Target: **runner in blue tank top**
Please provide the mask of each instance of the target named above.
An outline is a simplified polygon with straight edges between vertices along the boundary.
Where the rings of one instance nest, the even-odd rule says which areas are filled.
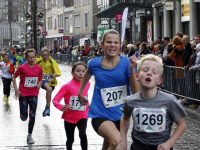
[[[92,124],[94,129],[98,134],[104,138],[104,142],[103,145],[102,150],[115,150],[120,141],[120,121],[122,114],[120,109],[123,105],[125,99],[127,95],[130,95],[130,91],[129,86],[131,86],[132,93],[139,91],[139,86],[135,78],[134,66],[135,68],[137,58],[133,55],[130,59],[126,57],[119,55],[121,42],[120,41],[120,35],[117,31],[113,30],[108,30],[103,37],[103,41],[101,44],[104,51],[104,56],[93,59],[88,62],[88,69],[85,74],[82,81],[81,86],[79,90],[79,99],[82,104],[86,104],[87,100],[82,94],[84,88],[93,74],[95,77],[95,86],[92,100],[88,114],[88,117],[92,117]]]

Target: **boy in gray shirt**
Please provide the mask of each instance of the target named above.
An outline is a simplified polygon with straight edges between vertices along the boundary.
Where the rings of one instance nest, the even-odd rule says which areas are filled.
[[[136,78],[140,85],[140,92],[133,95],[127,97],[122,110],[124,113],[121,119],[120,129],[121,139],[120,143],[116,150],[127,150],[127,139],[126,137],[129,126],[131,114],[133,118],[133,123],[132,138],[133,142],[131,146],[131,150],[172,150],[172,147],[174,144],[180,137],[186,129],[186,125],[185,121],[183,117],[187,116],[185,111],[178,101],[173,95],[162,92],[157,90],[157,85],[160,85],[162,81],[161,77],[163,72],[163,66],[161,58],[153,55],[147,55],[137,62],[137,66],[138,74],[136,74]],[[175,122],[177,126],[172,136],[170,138],[172,124]]]

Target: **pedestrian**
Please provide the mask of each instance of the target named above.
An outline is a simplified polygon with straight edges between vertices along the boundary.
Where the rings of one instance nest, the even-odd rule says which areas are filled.
[[[24,63],[28,63],[27,62],[26,58],[25,53],[27,51],[23,52],[23,59],[22,57],[19,61],[18,67],[21,65],[26,64]]]
[[[41,88],[45,89],[46,91],[46,103],[45,110],[43,112],[43,117],[48,116],[50,116],[50,105],[52,92],[57,84],[56,76],[57,77],[59,77],[61,74],[61,72],[56,61],[50,57],[49,49],[47,47],[43,47],[41,50],[41,57],[36,59],[36,64],[42,67],[43,75],[43,80]]]
[[[16,56],[17,62],[17,66],[19,64],[19,60],[23,58],[22,53],[23,52],[19,52],[17,58]]]
[[[53,100],[53,102],[54,106],[63,112],[62,118],[64,119],[64,125],[66,133],[67,138],[66,145],[66,149],[68,150],[72,150],[72,145],[74,141],[74,133],[76,126],[79,130],[79,135],[81,142],[81,146],[82,150],[87,150],[87,137],[86,133],[87,121],[88,118],[87,115],[89,107],[88,108],[89,103],[86,104],[88,105],[81,105],[78,98],[78,91],[80,87],[83,76],[87,68],[87,66],[82,62],[76,62],[72,67],[72,71],[71,73],[73,77],[73,79],[64,85],[62,87],[56,95]],[[90,84],[89,82],[88,82],[83,92],[84,97],[88,97],[88,91]],[[65,105],[60,104],[60,102],[63,98],[63,96],[65,101]]]
[[[136,76],[137,81],[140,83],[140,92],[137,93],[126,98],[124,105],[122,109],[123,113],[121,120],[121,126],[120,130],[121,136],[121,141],[116,150],[127,150],[127,132],[129,127],[131,115],[133,119],[132,135],[132,139],[131,150],[172,150],[174,144],[180,137],[183,133],[186,128],[186,124],[183,117],[187,116],[186,112],[178,101],[173,95],[162,92],[157,90],[157,85],[161,85],[162,81],[163,66],[162,59],[156,56],[152,55],[146,55],[137,63],[137,67],[138,73]],[[174,122],[175,122],[177,126],[173,134],[171,136],[171,129]]]
[[[35,117],[37,106],[37,102],[39,90],[41,86],[42,82],[42,68],[39,66],[35,64],[36,55],[36,51],[33,49],[28,49],[27,51],[26,49],[25,55],[28,62],[28,63],[25,64],[20,66],[14,74],[12,78],[13,83],[15,90],[15,97],[16,101],[19,97],[20,117],[22,121],[26,121],[26,120],[28,116],[28,105],[29,107],[29,120],[28,129],[27,144],[33,144],[35,143],[31,135],[32,135],[34,125],[35,121]],[[16,83],[16,79],[19,75],[20,77],[19,90]]]
[[[136,93],[139,89],[138,84],[135,79],[135,75],[134,66],[135,68],[137,57],[133,56],[129,58],[121,55],[119,55],[120,51],[121,43],[120,34],[116,30],[110,29],[112,30],[107,30],[104,34],[103,39],[101,44],[104,51],[104,56],[100,56],[90,60],[88,63],[88,68],[84,75],[79,92],[78,96],[80,101],[82,105],[87,105],[87,100],[82,93],[84,88],[93,74],[95,77],[95,85],[94,92],[92,100],[88,114],[88,117],[92,117],[92,125],[94,129],[98,134],[104,138],[103,147],[102,145],[102,150],[115,150],[120,140],[120,131],[119,133],[120,125],[120,119],[122,115],[120,109],[123,105],[124,99],[127,95],[130,95],[130,91],[129,86],[131,86],[132,93]]]
[[[16,67],[16,64],[17,60],[15,55],[15,51],[10,50],[12,51],[10,51],[9,62],[11,62],[12,63],[14,68]]]
[[[7,104],[9,99],[10,93],[10,88],[12,75],[14,72],[14,68],[12,63],[10,62],[9,61],[9,55],[7,53],[3,53],[3,62],[0,62],[1,77],[3,85],[4,100]]]

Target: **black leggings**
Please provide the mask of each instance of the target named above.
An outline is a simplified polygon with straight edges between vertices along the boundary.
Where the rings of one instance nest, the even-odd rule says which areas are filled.
[[[24,96],[19,98],[20,113],[20,117],[22,121],[25,121],[27,119],[28,115],[28,103],[29,105],[30,110],[29,113],[29,119],[28,130],[28,134],[32,134],[33,129],[35,121],[35,117],[37,106],[37,96]]]
[[[9,98],[10,94],[10,91],[11,79],[9,79],[2,77],[3,87],[3,92],[5,96],[6,94]]]
[[[67,150],[72,150],[72,145],[74,141],[74,132],[76,125],[79,130],[80,143],[81,145],[82,150],[87,150],[87,137],[86,133],[87,123],[87,119],[83,118],[84,119],[79,120],[76,124],[70,123],[66,121],[64,121],[64,125],[66,133],[67,138],[66,145]]]

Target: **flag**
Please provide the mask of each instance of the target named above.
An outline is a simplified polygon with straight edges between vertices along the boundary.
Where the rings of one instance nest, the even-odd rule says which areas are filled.
[[[152,21],[147,21],[147,41],[148,43],[152,42]]]

